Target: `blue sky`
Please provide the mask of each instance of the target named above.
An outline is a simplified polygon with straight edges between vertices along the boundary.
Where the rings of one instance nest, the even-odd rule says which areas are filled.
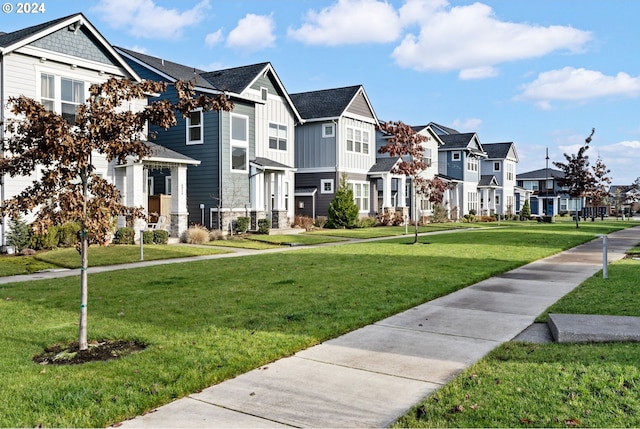
[[[415,126],[433,121],[466,132],[477,132],[482,143],[514,141],[520,158],[518,173],[545,167],[545,149],[549,150],[550,163],[564,160],[563,153],[574,154],[594,126],[596,130],[588,155],[593,165],[599,155],[611,170],[612,184],[629,184],[640,175],[640,25],[640,1],[632,0],[398,0],[192,0],[174,1],[152,0],[86,0],[82,2],[44,0],[45,11],[31,14],[1,13],[0,31],[8,32],[81,11],[113,45],[129,48],[176,62],[208,70],[271,61],[289,93],[363,84],[380,121],[400,120]]]

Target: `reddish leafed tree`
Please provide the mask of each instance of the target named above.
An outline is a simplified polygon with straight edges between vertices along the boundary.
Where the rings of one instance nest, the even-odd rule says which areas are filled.
[[[391,173],[399,175],[404,175],[410,178],[412,182],[412,188],[414,193],[413,202],[413,211],[416,211],[416,196],[419,194],[426,195],[428,182],[427,179],[422,177],[421,173],[429,167],[424,158],[424,148],[422,144],[428,141],[429,137],[419,134],[410,126],[400,121],[380,122],[380,124],[377,129],[387,136],[387,144],[381,147],[378,152],[388,154],[392,157],[400,157],[399,162],[396,163]],[[414,243],[418,243],[418,227],[417,216],[414,216],[415,228],[415,236]]]
[[[95,155],[103,156],[109,161],[123,162],[129,157],[140,159],[150,154],[145,133],[150,123],[166,129],[177,124],[176,111],[185,116],[188,112],[198,108],[205,110],[231,110],[233,106],[224,94],[213,96],[197,96],[191,83],[179,81],[174,84],[177,101],[159,100],[149,104],[139,111],[125,109],[130,101],[146,99],[148,95],[167,91],[167,83],[147,81],[139,83],[124,79],[111,78],[103,83],[90,86],[90,98],[76,110],[75,123],[70,123],[60,114],[49,111],[39,102],[23,96],[9,98],[8,105],[13,117],[5,122],[7,139],[4,143],[5,156],[0,159],[0,170],[11,177],[32,175],[38,170],[37,179],[19,194],[1,203],[0,214],[15,217],[22,213],[35,213],[35,220],[32,226],[35,232],[44,233],[49,227],[71,221],[80,223],[81,228],[79,246],[81,262],[81,305],[78,342],[80,350],[87,350],[87,275],[89,242],[104,242],[112,231],[112,222],[115,216],[144,217],[141,207],[125,207],[115,185],[97,175],[93,161]]]
[[[594,181],[591,189],[587,190],[587,197],[589,205],[592,209],[591,219],[594,220],[596,215],[597,208],[605,205],[609,195],[608,191],[611,183],[611,178],[607,175],[611,172],[606,166],[599,156],[592,168],[592,172]],[[604,216],[604,212],[602,212],[602,217]]]
[[[585,144],[580,147],[577,154],[568,155],[567,153],[563,154],[566,160],[566,163],[558,162],[552,163],[563,172],[565,176],[556,179],[559,186],[568,188],[567,192],[571,198],[576,199],[584,197],[589,190],[593,188],[595,181],[593,174],[589,167],[588,157],[585,153],[589,148],[589,144],[596,129],[593,129],[590,136],[585,139]],[[576,205],[575,221],[576,219],[576,228],[579,228],[579,215]]]

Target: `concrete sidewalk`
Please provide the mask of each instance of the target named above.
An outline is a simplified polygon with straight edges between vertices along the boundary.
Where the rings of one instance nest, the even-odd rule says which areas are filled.
[[[602,239],[597,239],[588,243],[489,279],[298,353],[173,402],[149,413],[121,423],[120,427],[354,427],[387,427],[412,406],[435,391],[500,344],[511,340],[533,323],[534,319],[560,298],[602,268]],[[608,262],[622,258],[625,251],[640,242],[640,226],[610,234],[608,238]]]

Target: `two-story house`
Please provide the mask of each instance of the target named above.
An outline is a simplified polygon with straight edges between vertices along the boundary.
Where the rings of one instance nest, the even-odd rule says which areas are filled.
[[[505,142],[503,143],[497,143],[483,144],[487,157],[481,161],[481,181],[480,185],[481,193],[481,213],[486,214],[512,215],[516,213],[516,166],[519,161],[514,142]]]
[[[521,173],[516,175],[517,186],[529,191],[531,191],[530,204],[531,214],[539,216],[552,216],[576,210],[576,201],[572,201],[564,189],[558,185],[557,179],[564,177],[564,173],[560,170],[547,168]],[[582,209],[581,204],[578,209]]]
[[[227,231],[232,230],[234,220],[240,216],[250,217],[251,229],[255,231],[259,219],[269,219],[273,229],[288,228],[294,218],[295,161],[294,156],[295,127],[302,119],[272,65],[268,62],[208,72],[123,48],[116,48],[144,79],[172,82],[179,80],[191,80],[198,94],[226,94],[234,104],[232,112],[195,110],[186,118],[180,119],[177,126],[167,131],[158,130],[156,143],[202,162],[198,168],[190,170],[187,179],[189,222]],[[175,184],[168,182],[166,174],[161,171],[154,175],[154,192],[167,194],[175,191]],[[166,96],[175,97],[170,91]]]
[[[126,78],[135,81],[140,81],[140,77],[87,19],[79,13],[8,33],[0,33],[0,122],[4,123],[13,117],[7,106],[8,98],[23,95],[38,101],[48,109],[61,114],[70,121],[74,121],[77,107],[88,99],[90,85],[105,82],[110,77]],[[177,177],[186,174],[187,166],[199,163],[187,157],[176,157],[177,154],[153,146],[153,154],[145,160],[129,160],[126,164],[118,165],[114,162],[109,163],[105,158],[95,155],[93,159],[97,174],[117,185],[125,204],[130,206],[147,207],[144,171],[151,164],[164,166],[174,171]],[[11,198],[21,192],[37,178],[37,170],[32,177],[10,177],[0,171],[0,201]],[[186,199],[176,194],[171,202],[174,212],[186,211]],[[8,219],[4,218],[0,226],[0,245],[5,249]],[[124,107],[135,111],[146,106],[146,100],[138,100]],[[0,140],[10,137],[2,126],[0,130]],[[172,231],[173,235],[181,233],[176,226]],[[26,220],[31,221],[34,216],[29,216]],[[124,226],[124,218],[119,223]]]
[[[376,161],[375,135],[378,120],[362,85],[291,94],[292,99],[304,122],[295,129],[296,214],[312,217],[326,216],[330,202],[334,197],[342,174],[346,174],[361,216],[367,216],[373,213],[371,181],[369,175],[370,170]]]
[[[452,218],[471,213],[480,214],[481,203],[480,186],[488,187],[497,185],[491,181],[487,183],[481,183],[481,173],[480,166],[481,162],[487,155],[476,133],[459,133],[455,130],[431,123],[432,127],[439,136],[443,143],[438,149],[438,173],[449,180],[456,184],[456,200],[451,200],[452,210],[457,207],[457,213],[452,213]]]

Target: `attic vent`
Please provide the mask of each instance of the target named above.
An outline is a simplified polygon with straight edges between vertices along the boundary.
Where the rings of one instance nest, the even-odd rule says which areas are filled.
[[[261,90],[261,98],[263,101],[267,101],[268,97],[268,88],[262,87]]]

